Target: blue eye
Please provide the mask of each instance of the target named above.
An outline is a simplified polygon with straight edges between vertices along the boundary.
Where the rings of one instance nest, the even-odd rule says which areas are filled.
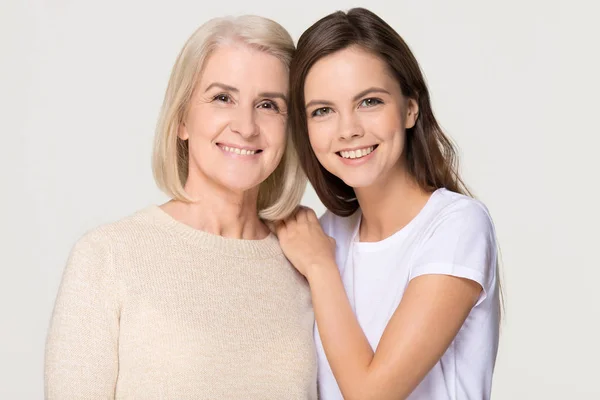
[[[361,101],[360,106],[365,107],[372,107],[376,105],[384,103],[379,99],[375,98],[368,98]]]
[[[324,116],[332,112],[331,108],[327,107],[322,107],[313,111],[311,114],[312,117],[317,117]]]

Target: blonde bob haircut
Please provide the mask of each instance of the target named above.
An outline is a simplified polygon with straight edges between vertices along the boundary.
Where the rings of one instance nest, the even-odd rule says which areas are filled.
[[[158,187],[171,198],[186,202],[195,202],[184,189],[188,177],[189,159],[188,142],[180,139],[178,135],[179,126],[183,122],[188,105],[204,67],[212,52],[220,46],[235,43],[242,44],[274,56],[283,62],[288,69],[295,51],[294,43],[288,32],[278,23],[264,17],[245,15],[247,16],[218,18],[210,20],[198,28],[186,42],[178,57],[172,70],[156,129],[152,162],[153,174]],[[259,187],[258,202],[257,206],[259,217],[268,221],[280,220],[290,215],[298,205],[306,187],[306,178],[300,166],[288,123],[286,146],[281,162],[275,170]]]

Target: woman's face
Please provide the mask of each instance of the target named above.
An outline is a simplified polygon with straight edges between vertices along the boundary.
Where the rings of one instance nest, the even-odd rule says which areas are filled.
[[[322,58],[313,65],[306,78],[304,91],[309,138],[317,159],[327,170],[344,181],[348,185],[354,188],[368,187],[379,182],[384,182],[390,171],[403,167],[403,163],[399,162],[402,156],[405,142],[405,129],[414,126],[418,110],[416,102],[403,96],[399,84],[383,61],[371,53],[356,47],[351,47]]]
[[[179,139],[187,140],[189,145],[189,172],[186,190],[198,188],[206,181],[232,192],[243,192],[259,186],[276,168],[284,153],[286,141],[288,74],[286,66],[276,57],[240,44],[233,44],[220,47],[212,53],[205,65],[188,106],[185,118],[179,129]]]

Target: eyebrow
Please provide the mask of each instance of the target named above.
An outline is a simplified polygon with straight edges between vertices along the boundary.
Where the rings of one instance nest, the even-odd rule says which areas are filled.
[[[363,90],[353,97],[352,101],[357,101],[361,98],[368,94],[375,93],[382,93],[390,95],[390,92],[382,88],[376,87],[370,87],[370,88]],[[332,101],[322,100],[312,100],[305,105],[307,109],[312,106],[316,105],[329,106],[333,105]]]
[[[235,88],[235,87],[218,82],[213,82],[206,88],[205,93],[209,91],[211,89],[215,87],[230,91],[237,93],[239,93],[239,89]]]
[[[229,91],[236,93],[240,93],[238,88],[218,82],[211,83],[206,89],[205,93],[211,89],[215,87],[221,88],[221,89]],[[278,98],[282,100],[287,104],[288,100],[286,96],[282,93],[278,92],[262,92],[258,94],[258,97]]]
[[[283,93],[277,92],[263,92],[258,94],[259,97],[275,98],[279,98],[285,102],[286,104],[288,103],[288,99],[287,98]]]

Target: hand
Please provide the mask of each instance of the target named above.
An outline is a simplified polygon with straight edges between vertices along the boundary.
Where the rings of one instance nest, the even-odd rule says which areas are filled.
[[[291,217],[276,224],[276,232],[280,242],[281,247],[285,255],[295,268],[308,279],[312,268],[323,268],[328,265],[335,265],[335,240],[324,233],[320,225],[317,217],[315,213],[312,209],[300,206]]]

